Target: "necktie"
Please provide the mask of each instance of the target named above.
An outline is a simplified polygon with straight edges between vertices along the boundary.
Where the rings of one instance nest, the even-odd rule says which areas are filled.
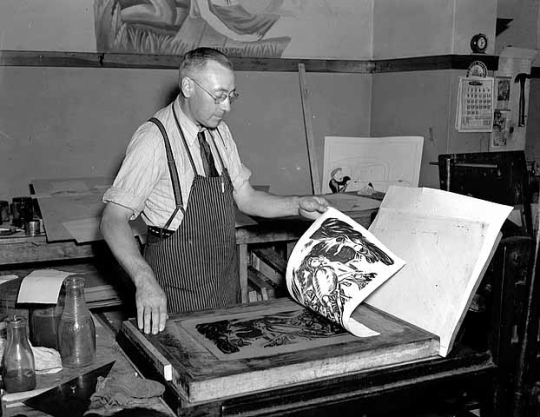
[[[197,135],[200,147],[201,157],[205,173],[207,177],[215,177],[219,176],[217,171],[212,153],[209,145],[204,136],[204,132],[199,132]]]

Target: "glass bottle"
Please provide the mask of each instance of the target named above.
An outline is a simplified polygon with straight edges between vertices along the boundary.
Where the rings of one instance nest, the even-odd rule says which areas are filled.
[[[59,350],[62,360],[63,366],[73,368],[86,366],[90,364],[95,360],[96,350],[96,339],[95,326],[84,298],[84,278],[76,275],[66,277],[65,288],[66,291],[64,308],[59,323],[58,330]]]
[[[2,370],[4,389],[9,393],[33,390],[36,386],[36,380],[34,356],[29,343],[27,335],[27,328],[25,319],[20,316],[11,316],[6,319],[7,327],[7,341],[2,362]]]

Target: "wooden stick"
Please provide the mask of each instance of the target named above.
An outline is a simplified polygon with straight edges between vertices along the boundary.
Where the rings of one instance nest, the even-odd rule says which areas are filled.
[[[312,115],[309,98],[309,91],[307,87],[305,67],[304,63],[299,63],[298,65],[300,88],[303,112],[305,131],[308,153],[313,194],[321,194],[321,189],[318,166],[315,149],[312,121]]]
[[[122,325],[126,337],[132,340],[133,346],[139,346],[144,352],[149,360],[153,362],[153,365],[163,377],[167,381],[173,381],[172,369],[172,365],[157,349],[130,321],[125,321]]]

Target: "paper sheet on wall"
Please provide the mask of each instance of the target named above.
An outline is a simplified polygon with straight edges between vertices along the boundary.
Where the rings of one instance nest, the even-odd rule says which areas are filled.
[[[494,78],[488,77],[483,78],[475,77],[460,77],[459,82],[457,100],[456,123],[456,129],[460,132],[491,132],[493,128],[494,114]]]
[[[418,186],[424,139],[419,136],[363,137],[337,137],[329,136],[325,137],[322,188],[322,193],[331,193],[356,192],[360,195],[369,195],[373,192],[385,192],[390,185],[397,185],[416,187]]]
[[[296,301],[337,323],[356,336],[366,337],[378,334],[357,321],[351,319],[351,315],[359,304],[382,284],[403,267],[405,262],[396,256],[368,231],[349,217],[334,208],[329,208],[327,212],[314,222],[297,243],[291,255],[287,266],[286,279],[289,292]]]

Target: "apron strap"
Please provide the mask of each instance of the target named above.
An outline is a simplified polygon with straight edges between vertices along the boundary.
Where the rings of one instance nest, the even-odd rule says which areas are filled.
[[[180,186],[180,183],[177,170],[168,135],[162,123],[156,118],[152,117],[149,121],[154,123],[158,128],[162,135],[166,151],[169,171],[171,177],[172,183],[176,206],[172,214],[163,228],[166,230],[180,209],[185,214]]]

